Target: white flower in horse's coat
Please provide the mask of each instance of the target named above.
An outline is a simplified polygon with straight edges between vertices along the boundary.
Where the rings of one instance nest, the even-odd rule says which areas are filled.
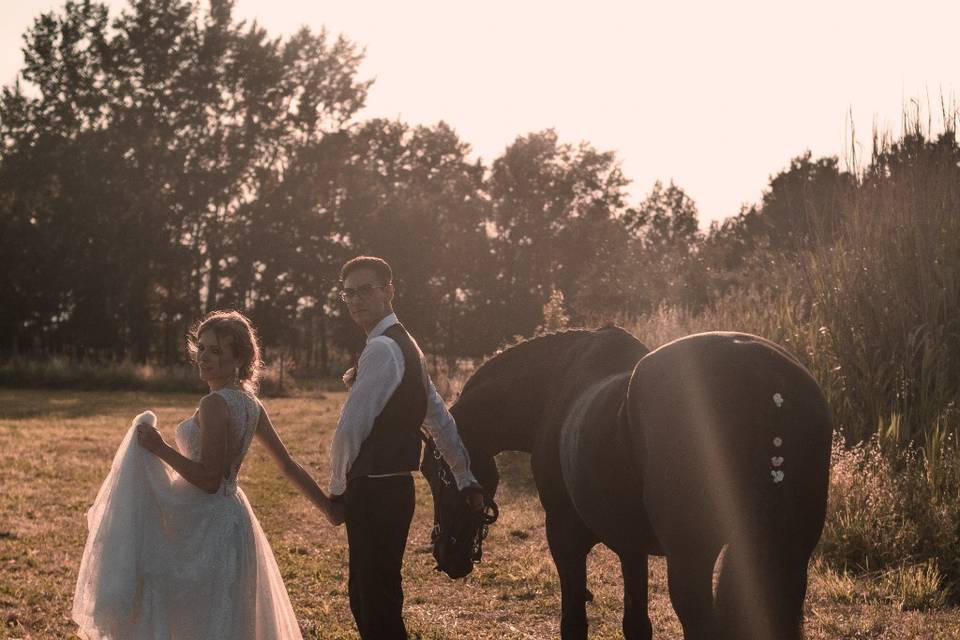
[[[773,482],[776,483],[782,482],[784,478],[784,472],[780,470],[771,470],[771,474],[773,478]]]
[[[782,438],[776,436],[773,440],[773,444],[776,448],[781,446],[783,442]]]
[[[775,467],[779,467],[783,464],[784,460],[785,459],[781,456],[776,456],[772,458],[771,459],[772,465]]]
[[[779,393],[775,393],[773,396],[773,400],[776,405],[778,408],[782,406],[784,400],[783,399],[782,395]]]

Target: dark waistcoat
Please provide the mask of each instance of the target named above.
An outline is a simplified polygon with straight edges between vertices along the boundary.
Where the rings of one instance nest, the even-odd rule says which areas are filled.
[[[369,435],[362,444],[358,455],[347,473],[348,482],[357,477],[414,471],[419,467],[421,448],[420,428],[426,415],[427,400],[424,374],[419,352],[414,342],[400,323],[388,327],[383,334],[398,344],[403,355],[404,369],[401,381],[376,419]]]

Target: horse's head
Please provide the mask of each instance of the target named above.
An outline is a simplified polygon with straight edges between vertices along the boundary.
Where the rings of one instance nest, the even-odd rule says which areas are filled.
[[[458,490],[452,473],[432,439],[427,439],[423,457],[420,468],[428,482],[432,493],[434,505],[434,524],[431,536],[434,557],[437,563],[437,569],[456,579],[467,576],[473,569],[473,564],[480,561],[482,556],[482,544],[488,528],[498,518],[498,509],[492,497],[495,486],[489,487],[484,485],[484,510],[478,511],[468,504],[466,492]]]

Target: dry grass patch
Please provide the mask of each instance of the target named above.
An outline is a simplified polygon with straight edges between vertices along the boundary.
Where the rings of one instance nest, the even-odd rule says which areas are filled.
[[[0,583],[0,638],[73,638],[69,615],[78,564],[86,534],[84,515],[96,493],[131,417],[146,407],[157,412],[163,434],[170,440],[175,423],[192,413],[197,395],[167,394],[0,390]],[[499,457],[503,480],[498,497],[502,514],[486,542],[484,562],[466,580],[455,582],[434,571],[428,542],[433,510],[426,484],[417,476],[417,507],[405,562],[406,619],[412,636],[426,640],[489,638],[503,640],[559,637],[559,583],[544,539],[543,516],[529,472],[528,456],[510,453]],[[240,481],[272,544],[306,638],[330,640],[356,638],[346,596],[346,543],[344,530],[331,528],[281,477],[260,446],[254,445],[242,471]],[[902,611],[899,603],[844,596],[868,590],[865,579],[847,576],[843,587],[838,589],[836,575],[817,569],[812,574],[807,616],[808,639],[821,640],[841,638],[902,639],[960,638],[960,613],[953,609],[934,612]],[[287,446],[324,483],[328,472],[327,452],[343,394],[331,393],[324,397],[271,399],[264,401]],[[588,580],[596,601],[588,607],[592,639],[621,638],[622,583],[616,556],[602,547],[590,554]],[[680,639],[682,633],[668,600],[664,561],[651,559],[651,617],[659,640]]]

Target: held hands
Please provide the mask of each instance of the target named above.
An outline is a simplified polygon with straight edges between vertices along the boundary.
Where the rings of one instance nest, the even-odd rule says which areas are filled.
[[[323,510],[328,521],[334,526],[338,526],[344,523],[346,518],[346,505],[343,499],[343,495],[331,495],[327,500],[326,506]]]
[[[159,431],[153,426],[145,422],[141,422],[136,425],[138,444],[152,453],[156,454],[166,445]]]

